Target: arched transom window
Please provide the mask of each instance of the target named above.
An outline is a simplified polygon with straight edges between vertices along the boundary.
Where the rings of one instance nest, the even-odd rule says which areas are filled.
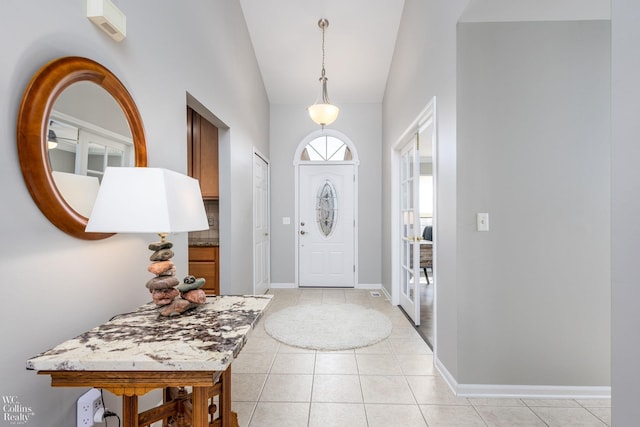
[[[333,136],[324,135],[314,139],[308,143],[302,152],[300,160],[309,161],[339,161],[352,160],[352,153],[348,146],[341,140]]]

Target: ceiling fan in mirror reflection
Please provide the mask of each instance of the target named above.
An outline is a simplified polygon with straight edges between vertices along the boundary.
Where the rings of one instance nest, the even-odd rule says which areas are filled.
[[[47,148],[50,150],[58,147],[59,143],[66,143],[77,144],[78,140],[78,128],[53,120],[49,120],[49,125],[47,133]]]

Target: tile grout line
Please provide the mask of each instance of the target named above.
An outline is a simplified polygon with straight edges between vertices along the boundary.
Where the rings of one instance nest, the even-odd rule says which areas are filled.
[[[252,422],[258,406],[261,401],[262,394],[265,388],[270,375],[270,372],[275,362],[275,358],[279,350],[281,344],[278,342],[275,352],[270,365],[267,372],[263,383],[258,394],[255,404],[248,421],[247,426],[251,426]]]
[[[593,412],[590,408],[586,407],[582,407],[591,414],[597,419],[600,421],[606,426],[610,427],[611,425],[611,424],[607,422],[599,416]],[[580,404],[579,401],[578,404]]]
[[[313,365],[311,381],[311,389],[309,397],[309,406],[307,416],[307,427],[309,427],[311,422],[311,414],[313,399],[313,394],[315,383],[316,374],[316,370],[317,356],[318,352],[317,350],[313,352]]]
[[[598,415],[594,413],[587,407],[583,405],[576,399],[565,399],[575,403],[579,406],[555,406],[551,405],[545,406],[533,406],[528,404],[525,399],[520,399],[523,403],[526,406],[530,409],[540,418],[541,418],[535,410],[537,408],[565,409],[579,409],[584,410],[590,414],[604,425],[609,427],[609,425],[605,420],[601,419]],[[542,421],[546,424],[546,423],[543,419]]]
[[[475,405],[472,404],[470,400],[469,403],[470,405],[478,416],[480,420],[484,423],[486,427],[489,427],[487,422],[478,410]]]

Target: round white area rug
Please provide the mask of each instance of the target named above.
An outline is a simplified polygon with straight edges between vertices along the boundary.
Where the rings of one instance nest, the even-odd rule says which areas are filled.
[[[392,328],[392,324],[388,317],[378,311],[355,304],[303,304],[289,307],[275,313],[265,319],[265,329],[268,334],[277,340],[291,346],[319,350],[342,350],[363,347],[382,341],[390,335]]]

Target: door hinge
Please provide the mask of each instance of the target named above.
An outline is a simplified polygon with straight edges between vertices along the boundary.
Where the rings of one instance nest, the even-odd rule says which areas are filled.
[[[356,266],[354,265],[353,265],[353,270],[354,274],[356,270]]]

